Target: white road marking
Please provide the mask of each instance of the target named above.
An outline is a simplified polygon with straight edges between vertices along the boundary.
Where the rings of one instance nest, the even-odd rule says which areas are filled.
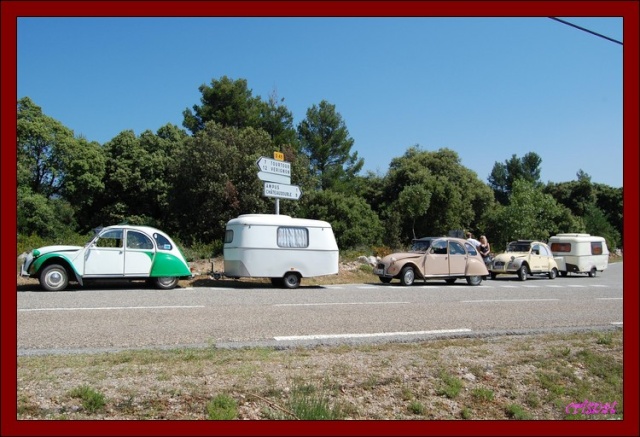
[[[204,305],[198,305],[196,306],[148,306],[126,307],[90,307],[68,308],[45,308],[23,309],[18,309],[19,312],[25,312],[48,311],[72,311],[95,310],[115,310],[138,309],[157,309],[196,308],[204,308]]]
[[[383,301],[379,302],[337,302],[315,303],[307,303],[293,304],[295,303],[287,304],[275,304],[272,306],[316,306],[339,305],[374,305],[397,304],[410,304],[411,302],[402,301],[390,302],[386,302]]]
[[[596,298],[596,300],[623,300],[623,298]]]
[[[277,341],[314,340],[325,339],[356,338],[382,337],[395,336],[423,335],[436,334],[443,334],[454,333],[471,332],[471,329],[463,329],[439,330],[425,331],[403,332],[389,332],[375,333],[353,334],[323,334],[313,335],[291,336],[279,336],[273,338]]]
[[[623,325],[623,322],[611,322],[612,325]]]
[[[460,302],[467,303],[490,302],[527,302],[548,301],[558,301],[561,299],[497,299],[493,300],[464,300]]]
[[[375,289],[378,287],[374,286],[360,286],[355,288],[362,289]]]

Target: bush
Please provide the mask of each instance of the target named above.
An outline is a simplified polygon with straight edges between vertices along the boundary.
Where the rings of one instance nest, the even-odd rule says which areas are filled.
[[[209,420],[229,420],[236,419],[238,414],[236,401],[231,396],[224,394],[219,394],[207,404],[207,415]]]

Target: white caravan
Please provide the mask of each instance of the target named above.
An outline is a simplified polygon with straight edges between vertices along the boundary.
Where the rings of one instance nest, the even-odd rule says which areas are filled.
[[[339,252],[332,228],[328,222],[309,219],[295,218],[285,215],[259,214],[245,214],[227,222],[223,252],[224,262],[224,276],[233,278],[248,277],[270,277],[273,285],[297,289],[302,277],[308,277],[338,274]]]
[[[602,237],[579,233],[563,233],[549,238],[549,245],[557,263],[559,271],[562,276],[567,276],[568,273],[585,273],[592,277],[596,276],[597,271],[603,272],[607,267],[608,263],[609,253],[605,239]]]

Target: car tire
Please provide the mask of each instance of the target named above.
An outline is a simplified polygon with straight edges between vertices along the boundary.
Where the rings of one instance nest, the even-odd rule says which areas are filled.
[[[549,279],[553,280],[554,279],[558,276],[558,270],[555,268],[551,269],[548,274]]]
[[[178,278],[176,277],[158,277],[154,279],[154,283],[156,288],[164,290],[168,290],[172,289],[176,287],[178,283]]]
[[[517,272],[518,276],[521,281],[525,281],[528,279],[528,275],[529,273],[528,268],[526,264],[523,264]]]
[[[405,286],[409,286],[412,285],[415,279],[415,273],[414,269],[410,266],[407,266],[402,269],[400,276],[400,280],[401,284]]]
[[[289,289],[295,289],[299,287],[300,283],[300,276],[298,273],[294,272],[289,272],[284,275],[283,280],[284,286]]]
[[[380,277],[381,282],[387,284],[391,282],[392,278],[384,277]]]
[[[481,284],[482,280],[482,276],[476,276],[478,275],[474,276],[468,276],[467,275],[466,280],[469,285],[476,286]]]
[[[458,278],[447,278],[449,279],[445,279],[446,284],[451,285],[455,283],[457,279]]]
[[[589,277],[595,277],[597,273],[597,271],[595,267],[591,267],[593,268],[589,271],[589,274],[588,272]]]
[[[490,274],[490,278],[493,280],[495,280],[497,276],[497,273],[491,272]]]
[[[64,266],[57,264],[52,264],[45,267],[41,272],[39,276],[39,281],[42,288],[47,291],[62,291],[68,286],[68,274]]]

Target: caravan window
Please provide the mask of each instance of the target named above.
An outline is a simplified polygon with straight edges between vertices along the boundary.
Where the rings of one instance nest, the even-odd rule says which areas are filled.
[[[563,243],[555,242],[551,244],[551,248],[552,252],[564,252],[568,253],[571,252],[571,244],[569,243]]]
[[[231,243],[233,240],[234,233],[233,230],[229,229],[228,228],[225,232],[224,244],[225,243]]]
[[[602,242],[591,242],[591,251],[592,255],[602,255],[603,253],[603,249]]]
[[[277,230],[277,244],[279,247],[292,248],[305,248],[309,246],[308,229],[304,228],[296,227],[279,227]]]

